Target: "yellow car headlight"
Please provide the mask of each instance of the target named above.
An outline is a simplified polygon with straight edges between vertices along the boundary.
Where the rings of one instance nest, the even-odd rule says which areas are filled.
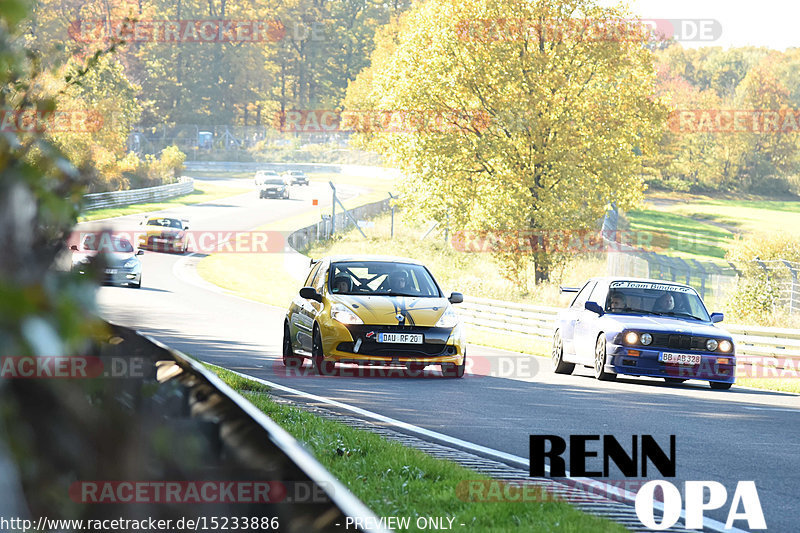
[[[350,325],[361,324],[365,323],[354,312],[344,305],[338,303],[331,306],[331,317],[335,320],[343,324]]]
[[[451,306],[448,306],[442,315],[436,323],[435,327],[448,328],[452,328],[456,326],[458,322],[458,316],[455,312]]]

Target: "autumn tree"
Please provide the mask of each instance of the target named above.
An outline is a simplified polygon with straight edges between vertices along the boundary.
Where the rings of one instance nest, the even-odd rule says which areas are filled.
[[[366,140],[407,172],[404,203],[408,209],[460,229],[499,232],[578,232],[595,227],[612,201],[622,209],[637,205],[643,192],[642,155],[650,152],[664,116],[661,104],[653,96],[655,77],[650,51],[643,45],[647,37],[631,26],[613,31],[602,23],[631,17],[622,9],[601,7],[595,1],[431,0],[412,9],[381,36],[370,67],[349,87],[346,105],[350,110],[403,110],[416,115],[407,131],[371,129]],[[536,282],[546,280],[558,255],[545,239],[534,246],[498,254],[512,273],[524,270],[524,263],[534,260]]]

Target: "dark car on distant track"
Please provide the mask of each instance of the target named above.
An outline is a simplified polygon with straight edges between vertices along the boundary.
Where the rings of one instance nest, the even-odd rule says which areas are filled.
[[[709,314],[699,295],[692,287],[679,283],[649,279],[619,278],[597,278],[589,280],[582,288],[561,288],[565,292],[577,292],[570,306],[558,315],[553,338],[552,361],[555,373],[570,374],[577,364],[593,367],[596,379],[612,380],[619,374],[638,376],[660,377],[671,383],[679,383],[690,379],[707,380],[712,389],[729,389],[735,380],[735,347],[731,335],[714,324],[723,320],[722,312]]]
[[[289,180],[290,184],[295,185],[309,185],[309,180],[303,171],[297,170],[292,170],[284,173],[283,176]]]
[[[286,178],[278,177],[271,178],[267,178],[261,186],[259,193],[259,199],[272,198],[290,199],[290,190],[291,186]]]

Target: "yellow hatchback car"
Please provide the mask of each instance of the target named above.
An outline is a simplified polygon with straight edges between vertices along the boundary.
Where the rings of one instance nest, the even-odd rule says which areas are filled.
[[[304,286],[291,303],[284,322],[283,361],[288,368],[299,368],[307,357],[318,374],[333,374],[336,363],[396,366],[419,372],[429,365],[439,365],[444,376],[461,378],[464,374],[466,357],[463,326],[452,306],[463,301],[463,295],[455,292],[445,297],[429,270],[419,262],[411,259],[374,256],[331,257],[313,262]]]

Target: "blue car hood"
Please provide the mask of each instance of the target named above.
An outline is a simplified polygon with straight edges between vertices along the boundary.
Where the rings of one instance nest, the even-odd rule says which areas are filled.
[[[607,315],[603,317],[606,321],[611,321],[619,325],[619,330],[626,329],[630,329],[643,330],[652,332],[675,333],[681,333],[699,336],[720,337],[730,338],[730,334],[723,329],[713,326],[712,323],[676,317],[662,316],[618,315]]]

